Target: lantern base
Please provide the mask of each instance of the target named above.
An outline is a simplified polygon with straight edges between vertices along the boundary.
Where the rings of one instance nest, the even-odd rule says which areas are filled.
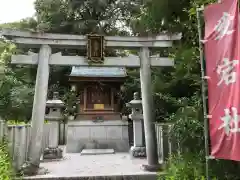
[[[146,157],[146,147],[138,147],[132,146],[130,150],[130,155],[135,158],[142,157]]]
[[[164,169],[163,164],[159,164],[153,165],[143,164],[142,166],[141,164],[141,169],[145,170],[143,171],[154,172],[158,172],[163,170]]]
[[[44,160],[51,160],[62,159],[63,157],[63,150],[61,148],[57,147],[58,148],[47,148],[44,150],[43,157]]]

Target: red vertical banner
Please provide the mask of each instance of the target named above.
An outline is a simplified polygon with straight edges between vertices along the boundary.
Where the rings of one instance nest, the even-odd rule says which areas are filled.
[[[212,4],[206,7],[204,12],[205,26],[205,36],[204,45],[206,61],[206,74],[208,77],[208,90],[209,122],[209,126],[211,150],[211,155],[218,159],[226,159],[240,161],[240,86],[240,75],[239,32],[238,24],[239,17],[238,4],[238,0],[225,0],[221,3]]]

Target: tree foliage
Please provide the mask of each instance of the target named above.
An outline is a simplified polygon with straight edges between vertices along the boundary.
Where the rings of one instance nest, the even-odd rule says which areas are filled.
[[[121,22],[125,19],[130,19],[132,13],[138,12],[138,4],[134,1],[103,0],[88,0],[84,1],[74,0],[55,0],[51,1],[45,0],[36,0],[35,7],[37,12],[38,26],[38,31],[61,33],[87,34],[92,33],[106,34],[111,35],[115,35],[119,33],[123,34],[127,33],[126,32],[117,28],[117,24]]]
[[[0,95],[0,115],[2,118],[18,120],[25,120],[30,118],[31,112],[33,92],[33,79],[31,76],[31,68],[21,67],[11,67],[10,63],[11,55],[17,51],[15,45],[5,42],[1,52],[0,57],[1,67],[5,70],[1,72]]]

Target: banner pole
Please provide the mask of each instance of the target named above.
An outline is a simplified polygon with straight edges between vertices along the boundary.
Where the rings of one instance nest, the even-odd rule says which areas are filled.
[[[205,146],[205,166],[206,180],[210,180],[209,173],[209,142],[208,125],[208,119],[207,110],[206,95],[205,97],[206,89],[205,77],[204,66],[204,58],[203,51],[202,38],[201,23],[200,12],[204,9],[203,5],[201,8],[197,8],[197,22],[198,28],[199,46],[200,59],[201,71],[201,85],[203,109],[204,119],[204,128]]]

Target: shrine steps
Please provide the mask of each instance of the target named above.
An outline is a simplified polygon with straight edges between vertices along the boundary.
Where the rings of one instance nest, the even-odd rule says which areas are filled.
[[[83,149],[80,154],[83,155],[99,155],[110,154],[114,154],[115,153],[114,149]]]

